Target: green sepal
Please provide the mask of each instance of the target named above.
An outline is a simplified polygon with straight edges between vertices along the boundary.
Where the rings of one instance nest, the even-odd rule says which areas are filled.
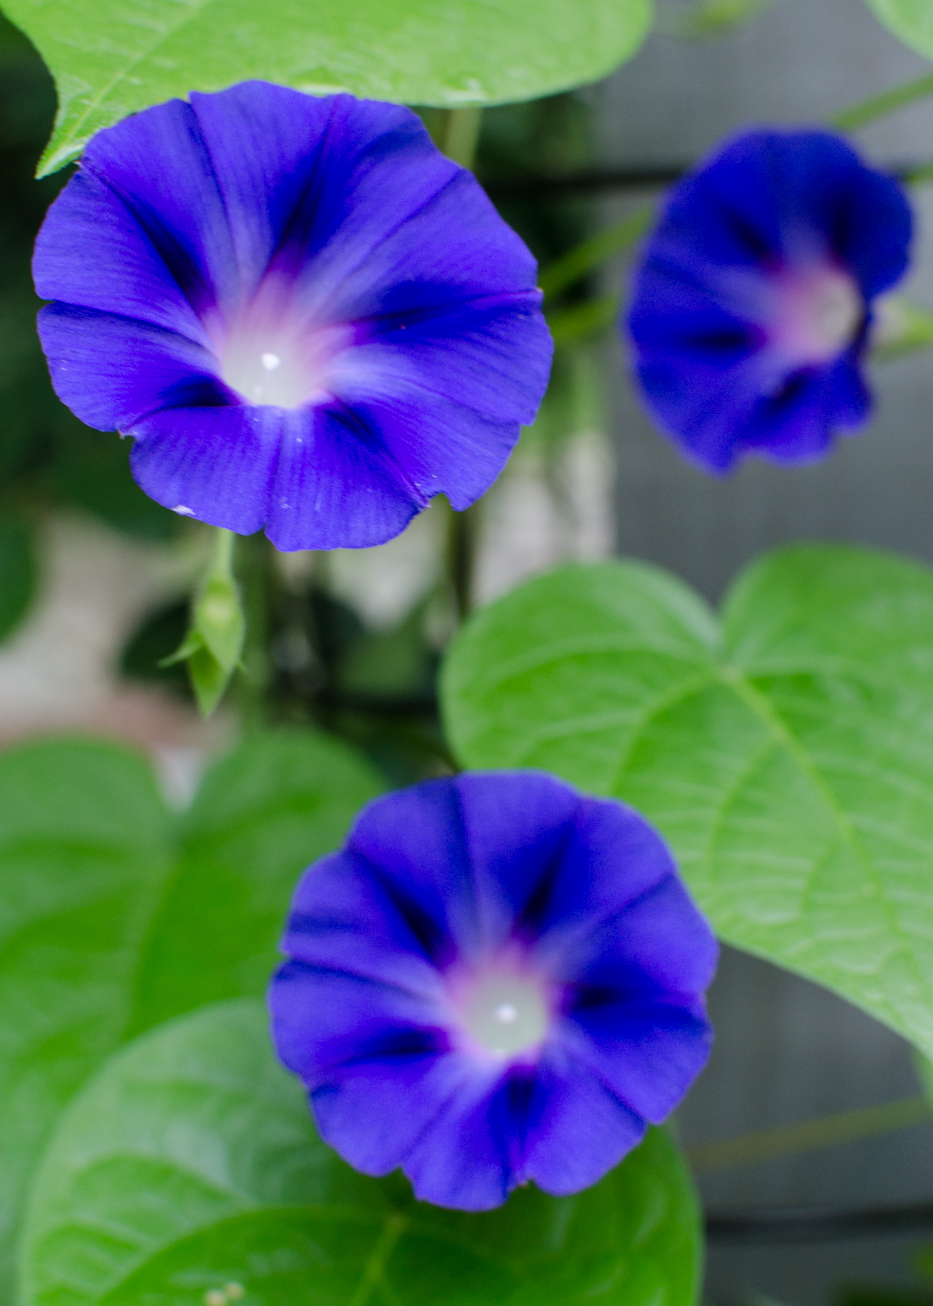
[[[218,528],[211,560],[195,596],[192,608],[192,624],[179,649],[171,656],[160,661],[159,666],[163,668],[186,661],[195,697],[202,715],[209,716],[218,705],[235,670],[240,666],[246,628],[240,593],[233,570],[234,533]]]

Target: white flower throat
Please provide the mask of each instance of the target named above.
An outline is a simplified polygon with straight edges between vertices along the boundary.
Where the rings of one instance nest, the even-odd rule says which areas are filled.
[[[293,409],[326,397],[334,359],[350,342],[350,330],[342,326],[312,327],[297,314],[280,284],[262,286],[248,307],[238,313],[231,323],[220,335],[217,351],[222,380],[250,404]]]
[[[859,286],[848,273],[835,267],[824,265],[784,274],[778,282],[773,314],[772,341],[795,361],[813,364],[829,362],[847,349],[855,339],[865,314],[865,304]]]
[[[525,975],[495,972],[479,976],[471,986],[461,1008],[461,1020],[468,1035],[485,1050],[495,1055],[510,1056],[538,1045],[547,1033],[549,1022],[548,1006],[541,984],[535,979]]]

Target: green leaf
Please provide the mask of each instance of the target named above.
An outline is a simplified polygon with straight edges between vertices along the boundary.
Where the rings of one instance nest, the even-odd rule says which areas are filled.
[[[928,348],[933,344],[933,311],[916,304],[901,295],[890,295],[882,298],[879,303],[874,327],[871,337],[871,350],[874,358],[883,361],[893,360],[909,353]]]
[[[356,811],[385,788],[375,773],[358,754],[338,740],[297,729],[253,736],[212,768],[181,828],[181,853],[173,881],[167,889],[149,947],[138,974],[136,1006],[131,1025],[134,1032],[202,1004],[229,997],[263,993],[279,955],[277,949],[288,904],[299,874],[310,862],[339,846]]]
[[[866,0],[867,4],[879,21],[909,46],[923,56],[933,60],[933,9],[928,0]]]
[[[0,518],[0,642],[12,633],[26,614],[31,602],[35,586],[36,574],[32,531],[27,523],[14,517]]]
[[[444,673],[443,692],[451,742],[469,767],[544,767],[591,791],[619,796],[644,812],[669,839],[696,898],[724,939],[828,986],[904,1034],[929,1054],[933,1049],[933,684],[933,576],[927,568],[893,556],[847,546],[797,546],[764,557],[742,575],[726,600],[721,628],[700,598],[673,577],[638,562],[569,567],[532,582],[476,616],[453,645]]]
[[[696,0],[688,6],[678,3],[674,6],[660,11],[658,29],[666,34],[689,40],[703,40],[722,36],[759,16],[770,4],[772,0]]]
[[[514,1306],[579,1306],[597,1296],[609,1306],[693,1306],[698,1267],[698,1219],[690,1181],[672,1143],[658,1130],[604,1182],[575,1198],[551,1199],[533,1189],[521,1190],[499,1211],[474,1217],[415,1203],[400,1177],[375,1182],[354,1173],[317,1139],[300,1085],[277,1065],[268,1043],[267,1017],[260,1003],[249,1000],[210,1007],[159,1027],[116,1055],[71,1106],[48,1152],[34,1191],[24,1249],[23,1306],[197,1306],[227,1300],[281,1306],[312,1300],[318,1306],[363,1306],[371,1301],[404,1306],[474,1306],[483,1302]]]
[[[145,762],[126,750],[105,744],[73,741],[29,745],[0,755],[0,1172],[0,1302],[9,1303],[12,1286],[12,1248],[24,1189],[57,1116],[69,1098],[118,1042],[127,1020],[139,950],[169,866],[168,822]]]
[[[193,807],[174,831],[144,760],[126,749],[91,742],[55,741],[0,754],[0,1303],[9,1303],[12,1247],[24,1186],[56,1118],[73,1093],[123,1039],[157,1020],[216,999],[263,993],[276,960],[276,945],[295,881],[304,865],[340,843],[353,811],[381,787],[366,763],[337,741],[299,731],[252,737],[209,771]]]
[[[254,0],[10,0],[5,0],[4,11],[32,39],[54,74],[59,94],[58,124],[41,166],[49,173],[73,159],[96,131],[143,107],[195,90],[212,91],[252,77],[272,81],[320,95],[344,89],[362,97],[446,107],[528,100],[603,77],[637,50],[650,25],[651,0],[575,0],[569,26],[566,0],[359,0],[350,6],[342,0],[269,0],[258,10]]]

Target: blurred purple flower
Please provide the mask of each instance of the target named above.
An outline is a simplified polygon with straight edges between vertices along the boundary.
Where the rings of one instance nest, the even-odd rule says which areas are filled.
[[[401,1166],[422,1200],[466,1210],[493,1209],[519,1184],[531,1181],[552,1194],[570,1194],[596,1182],[678,1104],[707,1059],[711,1038],[702,996],[715,968],[717,943],[684,889],[663,840],[639,815],[615,801],[586,797],[552,776],[533,772],[492,772],[431,781],[377,800],[361,813],[343,850],[312,865],[298,884],[283,946],[289,958],[273,979],[270,998],[274,1038],[281,1060],[304,1081],[323,1138],[357,1169],[380,1176]]]
[[[846,141],[823,131],[757,131],[737,138],[673,187],[658,225],[644,249],[628,320],[639,380],[651,412],[691,460],[713,473],[726,472],[742,457],[753,452],[780,463],[807,462],[826,453],[836,432],[857,426],[868,417],[871,400],[861,373],[873,298],[896,283],[907,267],[912,225],[910,208],[898,182],[865,166]]]
[[[534,258],[498,215],[471,174],[438,153],[413,111],[339,95],[322,99],[254,81],[146,110],[97,135],[46,220],[37,241],[34,269],[38,294],[54,302],[40,312],[40,333],[58,395],[89,425],[133,436],[132,473],[148,495],[176,511],[247,535],[263,527],[280,550],[373,545],[394,536],[440,491],[462,510],[488,489],[507,459],[523,423],[531,422],[547,382],[552,345],[540,311]]]

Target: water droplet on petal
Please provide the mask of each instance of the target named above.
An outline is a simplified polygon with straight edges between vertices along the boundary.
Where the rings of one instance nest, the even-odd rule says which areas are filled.
[[[186,506],[181,504],[175,506],[173,510],[176,514],[184,516],[194,516],[193,510]]]

